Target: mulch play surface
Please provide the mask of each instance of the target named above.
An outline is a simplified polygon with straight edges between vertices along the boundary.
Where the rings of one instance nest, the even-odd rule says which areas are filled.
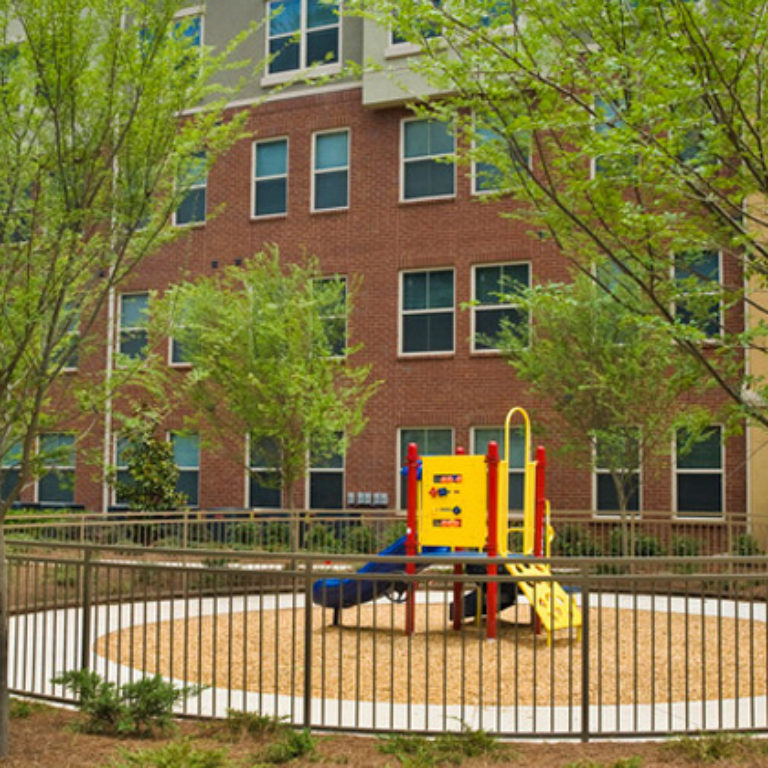
[[[120,755],[120,749],[132,751],[162,745],[163,739],[118,739],[75,732],[70,728],[76,716],[71,710],[46,709],[32,712],[27,718],[14,718],[11,723],[11,757],[0,763],[4,768],[98,768],[111,765]],[[645,768],[694,766],[701,763],[669,750],[662,742],[578,743],[523,743],[505,744],[508,753],[503,759],[492,761],[487,758],[464,759],[460,764],[469,768],[494,765],[531,766],[538,768],[561,768],[568,766],[583,768],[608,768],[625,765],[627,758],[639,758],[634,764]],[[314,757],[290,761],[289,766],[332,764],[375,768],[389,766],[395,768],[401,764],[395,755],[381,753],[377,747],[382,743],[379,738],[321,734],[317,736],[318,746]],[[230,757],[238,767],[248,768],[256,763],[258,750],[266,743],[245,736],[234,742],[224,739],[225,727],[218,723],[185,721],[180,723],[177,737],[189,738],[198,749],[228,749]],[[746,754],[709,764],[719,766],[768,766],[768,757],[757,754],[758,749]]]

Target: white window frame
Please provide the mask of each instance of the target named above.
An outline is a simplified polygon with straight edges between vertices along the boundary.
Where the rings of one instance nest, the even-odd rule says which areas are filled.
[[[398,356],[403,358],[424,357],[447,357],[455,355],[456,351],[456,269],[452,266],[449,267],[432,267],[421,269],[405,269],[400,271],[399,276],[398,327]],[[404,352],[403,348],[404,336],[404,319],[406,315],[429,314],[448,311],[447,307],[433,309],[413,310],[404,310],[405,274],[413,274],[434,272],[449,271],[453,274],[453,302],[450,309],[452,317],[452,348],[449,350]]]
[[[251,473],[255,472],[272,472],[280,475],[281,470],[265,466],[252,466],[251,461],[252,440],[250,434],[245,434],[245,444],[247,461],[245,469],[245,479],[244,496],[245,502],[244,509],[269,510],[283,510],[282,485],[278,490],[280,498],[279,506],[274,507],[267,507],[263,506],[255,507],[251,505],[250,492]]]
[[[327,509],[322,507],[311,507],[311,486],[312,476],[315,474],[323,475],[340,474],[342,479],[341,498],[341,505],[339,509],[345,508],[346,498],[347,475],[346,472],[346,452],[341,454],[341,467],[316,467],[312,465],[311,452],[307,456],[307,480],[305,484],[305,505],[307,509]]]
[[[594,517],[598,519],[621,519],[620,510],[598,510],[598,475],[610,477],[610,471],[603,467],[598,466],[597,459],[597,443],[595,439],[591,440],[592,462],[591,482],[592,492],[592,512]],[[638,499],[638,510],[626,510],[626,516],[638,520],[642,517],[644,484],[643,483],[643,462],[642,447],[638,441],[638,462],[637,469],[633,470],[637,477]]]
[[[347,210],[350,208],[350,202],[351,186],[350,182],[351,174],[351,130],[347,126],[342,128],[330,129],[315,132],[312,136],[311,151],[311,200],[310,209],[312,213],[323,213]],[[337,173],[343,170],[346,174],[346,204],[341,206],[317,208],[316,201],[316,182],[319,175],[331,173]],[[347,152],[346,165],[332,168],[316,169],[317,149],[317,143],[318,137],[331,135],[345,133],[347,137]]]
[[[496,347],[490,348],[478,348],[476,344],[476,316],[478,311],[513,309],[519,306],[513,303],[495,304],[477,304],[476,286],[477,282],[477,270],[489,267],[498,267],[524,265],[528,267],[528,287],[530,288],[532,280],[532,261],[499,261],[493,262],[473,264],[471,268],[471,293],[472,297],[471,318],[470,322],[471,328],[470,347],[472,354],[483,355],[498,355],[500,350]],[[530,330],[531,324],[531,313],[528,312],[526,323]]]
[[[477,455],[477,432],[484,430],[493,430],[500,432],[500,439],[498,442],[500,458],[504,452],[504,425],[499,426],[491,424],[487,425],[478,425],[470,427],[470,443],[472,447],[472,453]],[[523,479],[523,491],[525,480],[525,461],[522,466],[509,466],[508,471],[508,475],[520,475]],[[518,429],[522,432],[522,427],[512,426],[512,430]],[[503,457],[502,460],[508,460],[508,457]],[[512,511],[510,507],[508,511]]]
[[[471,162],[471,195],[481,197],[496,194],[503,192],[502,188],[484,189],[479,189],[478,184],[480,177],[477,170],[478,162],[474,156]],[[527,168],[533,171],[533,163],[532,140],[529,139],[528,149]],[[473,151],[478,147],[477,138],[474,137],[472,144]],[[513,159],[511,162],[517,165]]]
[[[64,431],[62,432],[50,432],[37,436],[36,447],[38,455],[42,452],[42,444],[44,436],[57,435],[64,435],[73,437],[72,450],[73,463],[71,465],[58,463],[54,464],[47,463],[43,464],[44,471],[37,477],[34,483],[34,502],[45,505],[53,505],[65,507],[69,504],[73,505],[76,504],[75,498],[77,462],[76,453],[76,442],[75,435],[71,432]],[[47,501],[40,498],[40,482],[47,474],[59,471],[72,473],[72,502]]]
[[[406,131],[405,126],[410,123],[421,122],[441,122],[433,118],[410,117],[401,119],[400,130],[399,163],[400,172],[399,187],[399,203],[404,204],[411,204],[437,200],[454,200],[457,195],[457,163],[454,161],[450,163],[453,177],[452,182],[453,189],[451,193],[418,197],[405,198],[406,179],[406,164],[410,162],[418,162],[455,156],[457,143],[455,122],[447,125],[453,136],[453,151],[446,153],[419,156],[406,159],[405,154],[405,141]]]
[[[129,332],[137,330],[147,330],[139,326],[134,326],[124,327],[122,322],[123,312],[123,298],[130,296],[147,296],[149,303],[149,291],[129,291],[118,295],[118,308],[116,321],[117,323],[117,329],[115,341],[116,347],[116,352],[118,356],[127,357],[126,353],[123,353],[121,349],[122,343],[122,334],[124,331]],[[149,340],[147,337],[146,354],[142,357],[128,359],[132,362],[136,362],[137,360],[146,359],[146,356],[149,352]]]
[[[337,74],[342,71],[343,53],[343,17],[341,0],[338,5],[338,20],[336,24],[323,27],[313,28],[312,32],[337,26],[338,43],[338,61],[305,66],[308,29],[307,24],[307,0],[300,0],[301,4],[299,29],[297,33],[299,42],[299,66],[294,69],[271,73],[267,63],[265,73],[260,80],[260,87],[267,87],[287,82],[295,78],[297,74],[303,74],[308,77],[319,78]],[[264,29],[265,49],[265,61],[270,58],[270,39],[269,20],[275,9],[270,7],[273,2],[277,8],[280,4],[279,0],[268,0],[264,3],[265,13]]]
[[[718,429],[720,437],[720,453],[721,465],[719,469],[691,469],[678,467],[677,444],[677,437],[673,435],[672,452],[672,490],[673,496],[672,503],[675,519],[688,520],[723,520],[726,516],[726,449],[723,425],[719,423],[712,423],[707,429]],[[719,474],[721,478],[721,488],[720,513],[703,513],[680,511],[678,501],[678,474],[707,475]]]
[[[290,140],[288,136],[281,135],[257,140],[252,143],[251,164],[251,190],[250,219],[254,222],[287,217],[290,187]],[[257,214],[255,209],[256,203],[256,185],[258,181],[265,181],[285,178],[285,210],[281,212],[262,214]],[[278,142],[284,140],[286,151],[286,165],[284,174],[260,177],[256,176],[257,149],[258,145]]]
[[[119,464],[119,443],[122,436],[118,433],[113,434],[113,444],[112,448],[113,456],[113,463],[115,474],[115,481],[117,481],[117,476],[120,471],[127,471],[128,467],[124,464]],[[116,482],[111,486],[111,504],[115,507],[127,507],[128,505],[118,500]]]
[[[715,344],[722,339],[724,332],[724,316],[723,303],[720,299],[719,290],[712,291],[712,295],[718,297],[717,304],[717,315],[718,333],[714,336],[706,336],[703,342]],[[723,284],[723,253],[722,249],[702,247],[698,249],[691,249],[691,251],[706,252],[717,252],[717,261],[718,277],[717,284],[720,289]],[[676,284],[676,262],[677,254],[673,253],[671,256],[671,262],[670,273],[673,284]],[[677,315],[678,307],[678,303],[673,301],[671,309],[674,316]]]
[[[208,199],[208,168],[206,167],[203,181],[189,185],[183,197],[175,208],[172,215],[172,226],[185,229],[191,229],[204,227],[207,221]],[[184,201],[188,195],[200,189],[204,190],[204,199],[203,218],[200,220],[178,223],[178,209]],[[207,156],[202,159],[207,165]],[[197,153],[206,155],[204,150],[203,153]]]
[[[428,431],[448,431],[450,434],[451,447],[450,452],[451,456],[455,451],[456,443],[455,428],[445,425],[428,426],[409,425],[397,427],[395,451],[396,455],[395,459],[396,467],[395,481],[396,495],[395,503],[397,504],[396,509],[407,509],[407,498],[400,500],[402,477],[402,469],[407,459],[406,455],[400,455],[402,439],[402,433],[405,431],[417,430]],[[435,455],[418,453],[420,458],[425,455]],[[403,506],[400,506],[402,500]]]
[[[176,463],[175,455],[173,456],[174,464],[179,472],[190,472],[195,471],[197,474],[197,499],[193,502],[190,501],[188,505],[191,508],[200,508],[201,476],[201,455],[200,432],[191,432],[185,435],[182,430],[169,430],[166,434],[166,441],[170,443],[173,449],[173,438],[175,434],[181,437],[188,437],[194,435],[197,439],[197,466],[187,465],[180,465]]]

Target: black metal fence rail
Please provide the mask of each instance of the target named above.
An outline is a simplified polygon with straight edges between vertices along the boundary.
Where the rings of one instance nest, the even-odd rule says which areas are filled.
[[[477,558],[454,556],[418,561],[418,574],[356,573],[360,557],[295,552],[283,553],[180,549],[138,554],[135,548],[60,542],[15,540],[10,552],[10,682],[14,693],[66,700],[69,693],[50,680],[65,670],[87,667],[119,685],[156,672],[180,685],[202,685],[206,689],[183,703],[184,714],[218,717],[233,709],[279,715],[298,725],[333,730],[439,732],[468,726],[514,737],[603,738],[721,730],[768,731],[768,642],[767,623],[768,559],[764,557],[657,557],[650,563],[634,558],[552,558],[553,576],[530,577],[538,591],[553,577],[574,595],[573,621],[547,642],[546,634],[536,634],[536,617],[521,594],[500,613],[497,640],[486,640],[482,591],[491,578],[477,568]],[[415,633],[405,635],[405,605],[397,601],[412,583],[416,585]],[[465,620],[459,630],[452,629],[456,583]],[[498,558],[500,590],[514,594],[514,582]],[[375,558],[377,566],[402,564],[406,558]],[[473,566],[472,573],[456,575],[455,565]]]

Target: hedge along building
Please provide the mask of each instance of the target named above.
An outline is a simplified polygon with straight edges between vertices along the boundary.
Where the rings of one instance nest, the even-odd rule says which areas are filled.
[[[485,202],[482,176],[444,160],[456,150],[456,137],[444,126],[412,114],[407,104],[424,89],[402,64],[414,49],[385,30],[316,0],[295,0],[290,3],[211,0],[186,11],[197,19],[198,43],[219,47],[251,22],[276,14],[250,41],[255,60],[269,52],[276,54],[265,71],[254,75],[231,110],[249,112],[248,134],[206,173],[202,172],[172,221],[185,234],[146,262],[114,296],[103,326],[104,345],[80,368],[113,366],[116,352],[140,356],[147,342],[141,319],[151,291],[160,291],[190,275],[208,275],[245,259],[269,243],[278,243],[283,258],[298,258],[304,251],[317,256],[326,275],[363,278],[347,331],[350,343],[364,345],[356,361],[373,363],[373,376],[385,382],[368,406],[368,425],[344,456],[310,467],[303,498],[307,508],[403,508],[404,501],[399,469],[408,443],[416,441],[422,453],[453,453],[459,446],[481,454],[501,433],[504,415],[511,405],[522,405],[535,416],[549,405],[530,396],[498,352],[478,340],[477,331],[492,331],[502,315],[526,323],[512,304],[499,304],[495,294],[505,279],[526,285],[568,278],[567,265],[550,241],[531,236],[522,222],[501,218],[515,201]],[[716,426],[697,466],[676,461],[674,448],[653,474],[641,466],[637,506],[648,516],[742,518],[746,507],[745,439],[724,437],[721,425]],[[181,432],[184,413],[174,413],[165,425],[181,472],[180,485],[194,507],[274,509],[282,504],[278,495],[253,480],[251,470],[267,470],[246,439],[214,449],[203,448],[198,435]],[[68,456],[24,492],[24,502],[102,510],[117,506],[113,490],[91,458],[96,453],[120,468],[119,435],[110,414],[78,444],[65,430],[40,439],[72,446]],[[613,499],[602,474],[558,461],[551,464],[549,491],[554,509],[613,516]],[[371,58],[398,70],[397,80],[371,71],[330,81],[347,60],[361,63]],[[718,254],[714,268],[722,280],[740,281],[738,262]],[[173,375],[184,378],[190,368],[170,339],[165,353]],[[519,451],[510,474],[512,489],[521,487],[522,463]],[[723,400],[714,389],[705,398],[714,410]],[[727,323],[741,324],[741,310],[728,312]],[[282,87],[302,71],[308,81]]]

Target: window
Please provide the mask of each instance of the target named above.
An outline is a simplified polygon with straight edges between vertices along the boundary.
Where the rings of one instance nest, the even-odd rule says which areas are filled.
[[[175,335],[170,338],[170,364],[173,366],[187,366],[191,364],[190,353],[190,346],[194,344],[194,334],[187,332],[185,342],[180,341]],[[182,308],[176,321],[175,328],[183,333],[186,329],[186,325],[184,317],[186,313],[182,304]]]
[[[268,69],[269,74],[283,73],[340,62],[340,26],[339,3],[328,0],[270,0],[267,4],[268,24],[268,54],[270,58]]]
[[[640,456],[639,443],[635,435],[623,437],[627,442],[620,441],[617,445],[624,446],[625,450],[612,451],[609,441],[597,439],[594,444],[595,456],[594,487],[595,510],[599,513],[616,514],[620,512],[619,497],[610,470],[611,461],[608,456],[615,457],[622,453],[627,460],[627,466],[618,468],[628,470],[627,486],[624,491],[627,495],[626,510],[632,512],[637,512],[640,508]]]
[[[38,479],[37,499],[40,504],[66,505],[74,502],[75,462],[74,435],[62,433],[50,433],[40,437],[39,450],[46,472]]]
[[[708,338],[714,338],[720,335],[721,324],[719,295],[720,275],[720,253],[715,250],[688,251],[674,256],[675,280],[678,286],[680,298],[676,302],[675,315],[683,323],[697,328]]]
[[[625,129],[626,125],[622,115],[626,112],[628,102],[623,95],[609,101],[600,96],[595,96],[594,105],[596,120],[594,129],[598,139],[602,138],[611,139],[611,134]],[[606,154],[600,153],[593,158],[593,176],[625,177],[633,171],[637,163],[637,156],[629,153],[612,151]],[[613,147],[613,143],[609,141],[609,146]],[[602,142],[598,141],[598,145]]]
[[[347,336],[346,277],[334,277],[332,278],[324,278],[316,280],[315,284],[321,288],[328,286],[327,306],[321,308],[323,322],[325,327],[326,337],[330,345],[330,354],[334,357],[344,357],[347,346]]]
[[[494,150],[502,153],[511,155],[511,169],[520,166],[529,167],[531,160],[531,138],[529,133],[523,131],[514,134],[514,141],[509,145],[504,137],[496,130],[486,127],[476,127],[476,133],[474,141],[475,149],[481,155],[495,144]],[[472,194],[485,194],[499,191],[502,187],[503,181],[503,174],[499,167],[485,160],[475,159],[472,164]]]
[[[183,41],[187,43],[191,52],[200,51],[202,47],[202,34],[203,22],[201,14],[188,14],[186,15],[180,15],[174,23],[173,28],[174,38]]]
[[[472,343],[472,351],[485,351],[498,349],[495,342],[505,324],[520,329],[527,329],[529,320],[528,314],[508,299],[521,290],[530,287],[530,265],[518,264],[483,265],[474,267],[473,281],[474,303],[472,309],[472,320],[473,324]]]
[[[125,456],[126,449],[131,445],[131,441],[127,437],[117,436],[115,443],[115,471],[114,504],[118,506],[128,506],[128,501],[120,492],[120,486],[124,487],[130,485],[134,482],[132,477],[129,472],[127,462]]]
[[[176,487],[176,491],[185,494],[189,506],[197,506],[199,502],[199,438],[197,434],[191,434],[171,433],[171,440],[173,448],[174,461],[179,471]]]
[[[416,443],[418,448],[419,456],[432,455],[451,455],[453,451],[453,431],[449,428],[401,428],[400,432],[399,451],[399,468],[406,465],[408,443]],[[401,473],[400,494],[400,508],[404,510],[407,506],[407,477]]]
[[[402,143],[403,166],[402,173],[402,199],[407,201],[428,198],[450,197],[454,195],[455,181],[455,171],[452,159],[455,151],[455,141],[452,126],[436,120],[424,119],[403,121]]]
[[[310,456],[309,489],[309,509],[341,509],[344,505],[344,456],[340,454],[334,454],[330,456],[320,456],[311,451]]]
[[[253,215],[257,217],[286,214],[287,208],[288,158],[288,140],[283,138],[254,143],[254,180]]]
[[[251,436],[249,442],[248,502],[249,508],[281,508],[280,456],[278,444],[275,440],[266,438],[257,440]]]
[[[21,460],[22,458],[22,446],[20,442],[14,442],[0,460],[0,498],[5,499],[9,498],[14,489],[19,478]]]
[[[61,338],[52,357],[52,361],[56,366],[59,362],[63,362],[63,370],[73,370],[77,368],[78,362],[78,348],[80,340],[79,331],[80,311],[75,307],[67,304],[60,319],[62,330]]]
[[[440,26],[434,19],[424,20],[423,15],[418,17],[417,25],[415,29],[409,31],[412,35],[416,35],[420,38],[429,39],[440,35],[441,31]],[[397,28],[393,28],[391,34],[391,41],[393,45],[408,43],[407,39]],[[435,9],[439,9],[442,4],[442,0],[424,0],[424,4],[431,4]]]
[[[509,438],[510,448],[508,494],[508,510],[523,511],[524,493],[525,446],[525,436],[522,428],[511,428]],[[496,441],[499,447],[500,458],[504,461],[505,444],[503,427],[478,427],[473,430],[473,454],[487,455],[489,441]]]
[[[401,340],[401,352],[406,354],[452,352],[454,345],[454,273],[451,269],[402,273],[401,293],[402,313]]]
[[[698,441],[689,447],[689,434],[684,430],[679,430],[676,437],[676,464],[675,468],[676,492],[676,510],[680,516],[720,516],[723,511],[723,463],[722,430],[716,426],[707,429]]]
[[[181,172],[180,184],[187,190],[175,214],[175,224],[180,227],[204,222],[206,217],[206,193],[207,183],[206,152],[200,152],[192,156],[184,165]]]
[[[314,141],[312,209],[316,211],[348,208],[349,202],[349,130],[343,130],[334,132],[315,134]]]
[[[147,318],[149,299],[149,293],[125,294],[120,297],[119,342],[119,353],[132,360],[144,359],[147,353],[148,341]]]

